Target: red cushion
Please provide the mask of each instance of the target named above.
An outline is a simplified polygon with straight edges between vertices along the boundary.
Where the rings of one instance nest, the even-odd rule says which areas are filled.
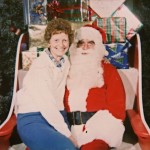
[[[6,136],[12,133],[14,126],[15,128],[16,122],[16,116],[13,114],[6,124],[0,129],[0,138],[2,136]]]
[[[133,110],[127,110],[127,113],[130,119],[132,127],[136,135],[140,137],[145,137],[146,139],[146,137],[150,138],[150,136],[145,127],[143,123],[139,114]]]

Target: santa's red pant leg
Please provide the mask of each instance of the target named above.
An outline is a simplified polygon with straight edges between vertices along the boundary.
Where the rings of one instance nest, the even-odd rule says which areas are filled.
[[[108,143],[107,145],[104,141],[100,140],[95,140],[91,142],[86,144],[81,147],[81,150],[109,150],[109,148]]]

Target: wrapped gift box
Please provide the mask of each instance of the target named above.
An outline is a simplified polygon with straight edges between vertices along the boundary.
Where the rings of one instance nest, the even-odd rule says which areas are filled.
[[[29,35],[29,49],[33,47],[37,47],[41,46],[39,47],[44,47],[44,48],[48,47],[48,44],[44,38],[44,36],[46,25],[29,25],[28,29]]]
[[[119,43],[105,44],[106,50],[108,51],[109,55],[105,57],[110,61],[110,63],[113,65],[118,69],[127,69],[129,68],[128,59],[128,50],[130,46],[131,48],[131,44],[127,41],[124,43]]]
[[[127,6],[123,4],[123,5],[120,6],[113,15],[113,17],[124,17],[126,18],[127,28],[126,26],[127,30],[127,34],[126,38],[129,39],[131,39],[143,26],[143,25],[137,17],[131,12]]]
[[[69,21],[71,25],[72,30],[74,30],[78,29],[83,26],[88,25],[92,25],[93,21],[89,21],[79,22],[75,22]]]
[[[24,16],[25,23],[29,25],[30,24],[45,24],[47,23],[47,19],[46,8],[47,0],[23,0]]]
[[[50,20],[54,18],[61,18],[71,21],[79,22],[88,21],[89,19],[89,12],[88,8],[89,0],[70,0],[72,1],[64,0],[47,0],[47,6],[48,20]]]
[[[89,8],[89,18],[91,21],[95,21],[97,18],[101,18],[100,17],[90,6]]]
[[[98,27],[102,29],[103,29],[106,34],[106,43],[124,43],[126,40],[126,18],[124,17],[107,17],[105,18],[97,18],[93,23],[93,25]]]
[[[89,5],[93,10],[96,14],[102,18],[106,17],[110,17],[125,1],[126,0],[90,0],[89,3]]]
[[[42,52],[41,51],[39,52],[32,51],[34,52],[30,51],[23,51],[22,54],[22,69],[25,70],[29,70],[30,67],[34,60],[38,57],[39,57]]]

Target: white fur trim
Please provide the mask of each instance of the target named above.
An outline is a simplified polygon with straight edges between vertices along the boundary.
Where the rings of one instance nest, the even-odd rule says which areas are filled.
[[[79,40],[86,39],[90,40],[99,41],[101,44],[102,42],[102,37],[99,31],[95,29],[92,27],[81,27],[81,28],[76,30],[75,35],[75,39],[78,43]]]
[[[75,138],[77,142],[79,147],[80,147],[85,144],[89,142],[93,141],[94,137],[93,135],[89,136],[85,136],[85,132],[83,132],[84,124],[80,125],[72,125],[71,128],[71,132],[74,137]]]
[[[82,111],[86,111],[86,99],[88,94],[88,90],[87,90],[83,88],[81,88],[83,89],[80,88],[76,89],[70,90],[70,93],[68,99],[69,99],[68,103],[70,107],[70,110],[73,111],[80,111],[78,110]]]
[[[108,112],[110,111],[104,110],[100,110],[93,116],[88,120],[85,126],[86,129],[81,133],[80,131],[80,135],[78,134],[77,134],[78,136],[77,141],[80,146],[90,142],[94,140],[95,139],[100,139],[106,142],[111,147],[117,147],[121,145],[125,128],[121,120],[119,119],[117,119]]]
[[[72,125],[71,128],[71,132],[74,138],[78,141],[78,140],[83,131],[84,124],[80,124],[82,125]],[[78,143],[79,143],[80,142],[78,142]],[[81,146],[81,145],[80,144],[80,146]]]

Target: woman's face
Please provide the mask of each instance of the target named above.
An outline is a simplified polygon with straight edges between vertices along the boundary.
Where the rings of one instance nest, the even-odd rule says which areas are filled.
[[[67,34],[63,33],[58,33],[60,34],[55,34],[51,36],[51,38],[49,42],[49,46],[51,53],[56,60],[59,61],[62,56],[66,53],[69,47],[69,38]]]

